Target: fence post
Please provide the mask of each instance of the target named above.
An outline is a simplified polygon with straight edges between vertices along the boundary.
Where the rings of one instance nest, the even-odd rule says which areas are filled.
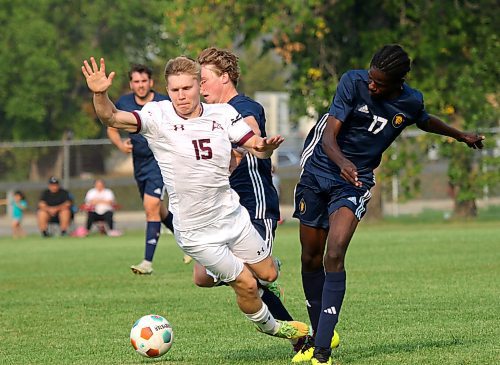
[[[70,142],[72,138],[73,134],[70,130],[64,132],[63,137],[63,186],[65,189],[69,189],[70,181]]]

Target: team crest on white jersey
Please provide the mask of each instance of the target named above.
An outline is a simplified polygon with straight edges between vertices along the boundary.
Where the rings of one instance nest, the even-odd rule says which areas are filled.
[[[364,105],[359,108],[358,107],[358,111],[366,114],[369,114],[369,110],[367,105],[366,104]]]
[[[222,125],[215,121],[212,121],[212,131],[216,129],[219,129],[224,130],[222,126]]]

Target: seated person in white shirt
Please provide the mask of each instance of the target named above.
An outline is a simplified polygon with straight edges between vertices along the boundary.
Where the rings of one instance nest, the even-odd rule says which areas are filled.
[[[95,182],[94,187],[87,192],[85,198],[85,204],[88,209],[87,230],[91,229],[93,223],[97,221],[105,221],[111,231],[113,229],[113,213],[115,202],[115,197],[113,192],[105,186],[104,180],[98,178]]]

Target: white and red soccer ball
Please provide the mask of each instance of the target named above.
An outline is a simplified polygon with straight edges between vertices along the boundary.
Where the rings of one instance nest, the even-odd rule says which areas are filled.
[[[169,322],[164,317],[157,315],[151,314],[142,317],[134,323],[130,333],[130,340],[132,345],[136,352],[143,356],[153,358],[162,356],[171,348],[173,341],[173,331]]]

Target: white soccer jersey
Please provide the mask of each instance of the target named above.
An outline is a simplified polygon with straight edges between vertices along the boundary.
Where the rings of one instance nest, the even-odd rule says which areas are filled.
[[[189,119],[182,118],[175,111],[170,101],[148,102],[141,110],[134,112],[138,121],[138,130],[147,140],[160,168],[169,197],[169,209],[174,215],[174,229],[181,231],[185,231],[205,226],[233,212],[239,205],[239,198],[236,192],[229,187],[229,166],[231,155],[231,142],[240,145],[253,136],[252,130],[243,120],[240,114],[229,104],[202,104],[202,113],[200,117]]]

